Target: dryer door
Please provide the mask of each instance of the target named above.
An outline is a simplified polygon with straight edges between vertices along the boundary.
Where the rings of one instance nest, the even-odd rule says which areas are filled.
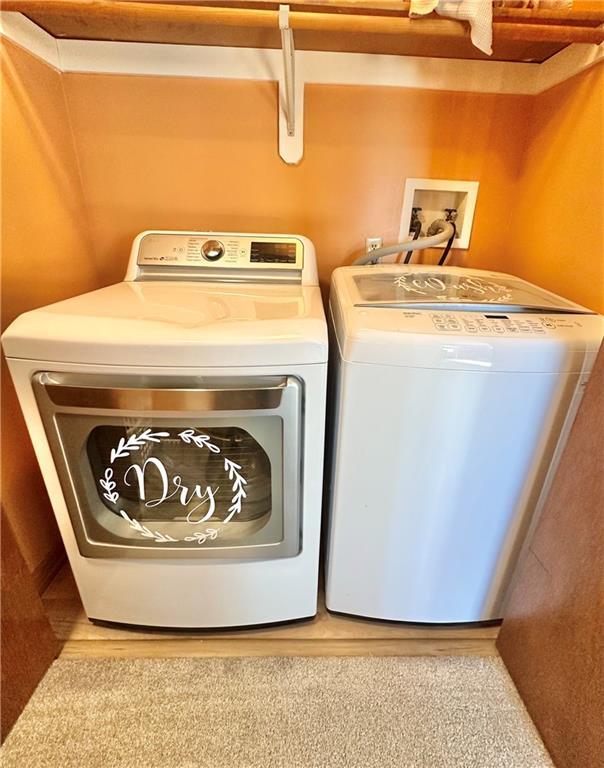
[[[81,554],[88,557],[211,558],[262,559],[295,556],[300,551],[301,447],[302,382],[293,377],[259,377],[228,379],[205,377],[121,377],[44,372],[35,374],[33,385],[58,472]]]

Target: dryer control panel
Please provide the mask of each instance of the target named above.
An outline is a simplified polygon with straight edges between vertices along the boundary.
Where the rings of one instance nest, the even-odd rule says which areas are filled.
[[[132,244],[125,281],[154,281],[284,283],[298,284],[304,286],[319,286],[315,250],[312,242],[302,235],[203,231],[148,230],[137,235]]]
[[[301,240],[295,237],[283,236],[243,235],[223,233],[146,233],[139,241],[136,263],[140,266],[165,267],[184,267],[189,269],[244,270],[268,269],[273,270],[302,270],[304,263],[304,246]]]

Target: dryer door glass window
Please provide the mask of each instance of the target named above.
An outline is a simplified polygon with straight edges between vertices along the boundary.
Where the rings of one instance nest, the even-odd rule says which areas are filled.
[[[160,543],[173,540],[211,545],[245,545],[252,537],[258,542],[260,529],[270,527],[261,538],[268,543],[280,540],[282,533],[282,520],[273,515],[271,462],[267,450],[275,456],[281,452],[281,420],[277,417],[266,417],[257,438],[239,426],[214,426],[210,424],[188,427],[166,424],[150,426],[142,420],[125,426],[101,425],[93,428],[86,441],[86,454],[92,477],[96,480],[95,491],[104,508],[97,507],[96,524],[111,534],[122,533],[133,539],[139,537]],[[279,471],[280,459],[275,459]]]
[[[247,380],[248,390],[239,382],[215,383],[195,381],[199,389],[158,386],[150,388],[92,386],[105,383],[79,376],[75,382],[65,374],[40,374],[34,383],[80,549],[83,555],[98,557],[181,557],[186,556],[260,558],[296,555],[299,551],[299,484],[301,383],[296,379]],[[146,413],[138,410],[146,404]]]

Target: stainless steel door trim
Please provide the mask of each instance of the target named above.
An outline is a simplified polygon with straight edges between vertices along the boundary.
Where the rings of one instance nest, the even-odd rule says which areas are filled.
[[[217,388],[175,387],[156,388],[146,387],[95,386],[91,384],[82,384],[82,376],[64,377],[62,382],[54,382],[47,372],[34,375],[34,384],[43,387],[51,402],[57,406],[105,410],[170,412],[183,411],[194,412],[199,410],[206,412],[272,409],[279,408],[284,391],[288,384],[287,377],[277,378],[268,386],[247,387],[243,381],[238,388],[221,387]]]
[[[82,409],[58,405],[50,399],[45,381],[55,381],[65,375],[51,372],[39,372],[32,377],[32,383],[63,491],[79,549],[84,557],[100,558],[197,559],[231,562],[296,556],[302,548],[301,519],[302,509],[301,465],[303,452],[303,383],[295,377],[273,377],[271,381],[277,383],[282,397],[277,408],[234,413],[218,412],[210,413],[196,409],[194,413],[178,412],[177,420],[195,416],[199,419],[226,418],[233,419],[233,426],[237,426],[237,417],[253,419],[278,415],[282,420],[281,471],[281,497],[273,513],[282,515],[282,541],[274,542],[259,541],[249,544],[214,547],[150,545],[144,540],[134,545],[121,540],[114,543],[98,541],[87,529],[83,505],[88,503],[83,491],[80,461],[84,460],[83,444],[71,446],[65,444],[56,418],[59,414],[80,415],[90,420],[97,416],[99,424],[113,423],[114,419],[127,415],[128,411],[114,411],[112,416],[107,410],[86,408]],[[242,384],[267,383],[267,377],[242,377],[236,381]],[[146,414],[153,423],[171,417],[165,413],[154,411]],[[74,374],[81,381],[94,380],[96,375]],[[261,391],[268,387],[256,387]],[[134,386],[126,389],[138,389]]]
[[[264,420],[255,414],[241,420],[238,425],[255,438],[267,453],[274,469],[271,478],[272,509],[270,519],[256,531],[249,534],[249,543],[223,543],[221,538],[200,548],[198,544],[169,546],[165,543],[153,545],[126,530],[121,535],[118,530],[123,523],[97,496],[98,480],[93,473],[86,454],[86,442],[95,426],[122,426],[123,420],[116,416],[101,418],[86,414],[73,420],[74,414],[60,414],[56,420],[55,436],[61,443],[65,460],[59,467],[59,474],[81,554],[88,557],[154,559],[189,559],[193,558],[233,560],[264,559],[296,555],[300,549],[299,536],[294,535],[299,513],[297,500],[283,484],[286,474],[283,461],[284,428],[275,439],[262,439],[262,429],[254,429],[252,422]],[[144,521],[147,526],[175,536],[166,522]],[[169,418],[171,428],[183,428],[189,424],[188,420]],[[219,418],[211,425],[205,424],[210,430],[212,426],[228,426],[230,419]],[[165,425],[154,418],[145,423],[149,426],[160,428]],[[235,521],[229,525],[243,530],[246,524]],[[67,424],[60,424],[64,415],[70,420]],[[115,525],[104,525],[109,518]],[[109,532],[110,540],[104,539]],[[276,533],[280,539],[273,540]],[[182,525],[182,520],[175,527]]]

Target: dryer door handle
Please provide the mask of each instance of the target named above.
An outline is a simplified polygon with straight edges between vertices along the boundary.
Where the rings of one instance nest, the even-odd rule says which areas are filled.
[[[36,374],[38,386],[42,388],[53,404],[62,408],[131,411],[152,411],[157,414],[177,411],[196,412],[275,410],[281,406],[283,395],[288,386],[299,385],[293,377],[260,377],[237,380],[238,387],[221,386],[214,388],[197,387],[194,378],[184,386],[174,387],[96,386],[88,375],[85,382],[77,375],[45,373]]]

